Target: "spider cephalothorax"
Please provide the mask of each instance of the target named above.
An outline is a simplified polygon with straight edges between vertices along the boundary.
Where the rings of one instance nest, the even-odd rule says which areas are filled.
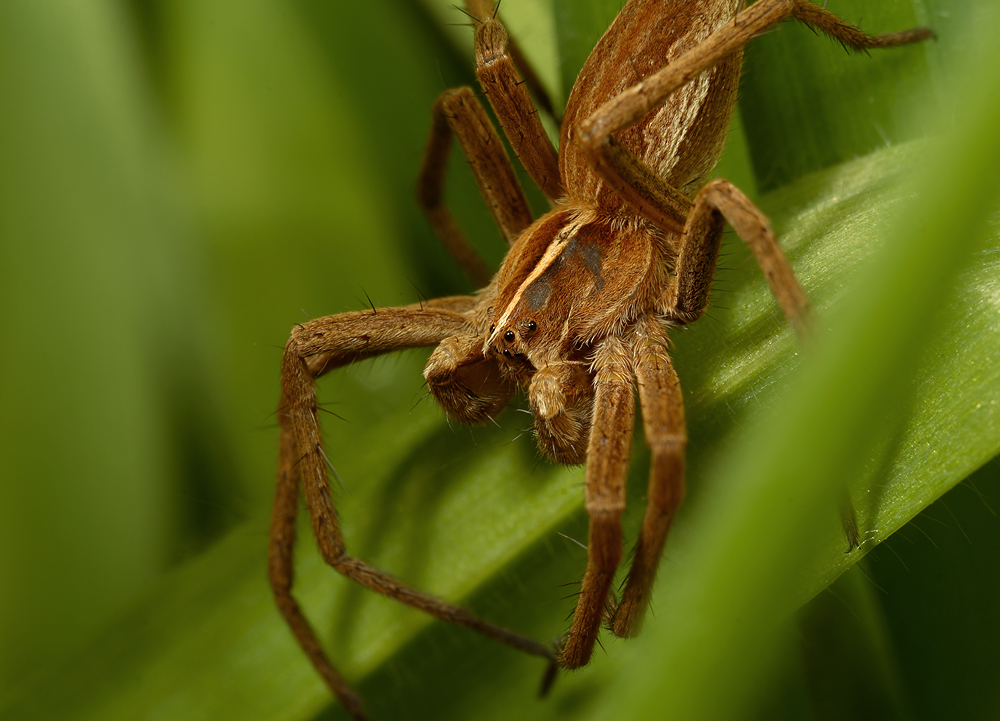
[[[592,423],[594,347],[610,335],[627,335],[637,319],[662,312],[663,288],[668,279],[667,269],[673,265],[677,237],[664,233],[640,217],[615,215],[585,207],[562,205],[537,221],[524,231],[506,257],[487,294],[491,304],[487,309],[489,324],[483,348],[484,357],[495,360],[501,374],[528,392],[540,449],[553,460],[563,463],[582,463],[586,457],[587,434]],[[477,399],[469,398],[468,406],[479,406]],[[429,376],[430,389],[436,393],[436,387]]]
[[[667,328],[699,319],[706,307],[725,221],[748,243],[786,317],[801,335],[809,323],[809,305],[763,214],[725,179],[704,183],[722,150],[736,96],[744,44],[777,22],[794,17],[857,49],[899,45],[930,37],[927,28],[869,37],[807,0],[761,0],[742,10],[743,0],[630,0],[589,57],[567,101],[557,157],[509,54],[506,32],[494,16],[490,0],[466,0],[476,27],[477,75],[515,152],[553,207],[534,222],[501,141],[471,88],[446,91],[437,101],[417,195],[432,224],[466,271],[484,288],[476,295],[442,298],[404,307],[329,316],[296,326],[286,346],[282,366],[281,448],[271,536],[270,577],[278,605],[304,649],[337,697],[357,718],[364,718],[361,702],[327,659],[291,593],[293,540],[300,478],[323,560],[346,576],[382,594],[570,669],[587,664],[603,622],[618,636],[633,636],[641,625],[671,522],[684,494],[684,451],[687,439],[681,390],[667,351]],[[315,393],[315,379],[334,368],[393,350],[434,345],[423,376],[446,414],[466,424],[483,424],[496,417],[519,387],[527,392],[539,448],[557,463],[586,463],[586,509],[590,519],[587,565],[569,632],[555,649],[476,618],[465,609],[416,590],[347,554],[330,496]],[[493,279],[461,234],[443,202],[444,169],[452,138],[458,139],[499,228],[511,247]],[[620,600],[610,590],[622,553],[621,523],[637,396],[651,457],[646,512]]]

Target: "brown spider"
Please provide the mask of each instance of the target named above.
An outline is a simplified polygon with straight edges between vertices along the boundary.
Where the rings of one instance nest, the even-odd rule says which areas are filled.
[[[471,88],[447,91],[436,101],[418,197],[436,231],[470,276],[485,287],[475,295],[442,298],[410,306],[349,313],[312,320],[293,329],[282,361],[281,440],[269,559],[270,579],[279,607],[302,647],[341,703],[357,718],[365,718],[360,700],[330,663],[291,593],[295,520],[300,477],[319,551],[331,567],[368,588],[568,669],[588,663],[602,622],[617,636],[633,636],[641,625],[671,522],[684,494],[685,421],[680,383],[668,357],[668,328],[697,320],[705,310],[726,221],[751,248],[784,314],[801,337],[809,330],[810,306],[765,217],[738,189],[723,179],[704,184],[722,151],[737,91],[744,43],[776,23],[792,16],[858,50],[905,44],[932,36],[927,28],[871,37],[805,0],[762,0],[743,10],[741,0],[630,0],[588,58],[567,101],[558,157],[542,128],[512,56],[518,57],[488,0],[466,0],[475,24],[477,75],[514,150],[553,208],[534,221],[499,138]],[[347,554],[332,502],[319,423],[314,379],[338,367],[395,350],[436,345],[423,372],[430,390],[448,415],[470,425],[486,423],[504,408],[515,390],[526,388],[540,450],[559,464],[586,463],[586,507],[590,520],[587,566],[569,633],[556,649],[481,620],[464,609],[417,590]],[[499,228],[511,247],[493,280],[442,203],[445,163],[453,135],[458,139]],[[620,601],[609,593],[622,553],[621,517],[633,434],[636,387],[651,455],[647,509]]]

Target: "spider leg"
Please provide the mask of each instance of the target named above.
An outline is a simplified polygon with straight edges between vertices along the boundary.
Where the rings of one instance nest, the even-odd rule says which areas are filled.
[[[433,105],[431,128],[417,185],[417,198],[433,228],[470,278],[480,287],[488,283],[492,275],[482,259],[469,243],[445,204],[443,197],[445,175],[452,137],[456,137],[468,161],[481,193],[506,242],[511,245],[523,229],[532,223],[531,213],[508,156],[491,122],[470,88],[463,87],[444,91]]]
[[[622,637],[634,636],[639,631],[649,600],[668,533],[677,510],[683,501],[685,490],[685,451],[687,440],[683,399],[679,380],[668,355],[665,327],[657,321],[647,318],[639,323],[636,329],[635,352],[635,369],[641,405],[645,438],[651,452],[646,511],[621,602],[614,614],[610,627],[615,634]]]
[[[284,422],[285,412],[279,409],[282,420],[276,490],[271,519],[268,564],[269,580],[278,608],[299,644],[341,705],[356,719],[366,719],[363,702],[333,665],[319,642],[315,632],[292,593],[294,577],[294,547],[296,539],[296,518],[298,510],[299,480],[298,458],[294,435]]]
[[[807,342],[813,325],[812,307],[777,239],[766,216],[734,184],[720,178],[709,183],[695,197],[684,233],[673,280],[667,291],[667,314],[679,322],[689,322],[700,316],[705,310],[718,256],[724,218],[749,247],[785,317],[803,342]]]
[[[509,37],[504,27],[496,18],[493,0],[467,0],[468,11],[475,24],[476,73],[511,146],[532,179],[552,203],[565,195],[559,173],[557,154],[541,123],[536,109],[517,69],[509,47]]]
[[[443,92],[433,107],[433,121],[418,182],[418,201],[438,235],[471,279],[480,286],[487,285],[491,276],[485,264],[467,240],[443,201],[444,177],[452,135],[456,137],[468,160],[482,195],[509,246],[533,219],[510,161],[491,122],[470,88],[463,87]],[[475,41],[478,78],[513,149],[529,174],[553,203],[564,195],[559,175],[557,154],[540,121],[527,89],[517,69],[513,56],[518,54],[503,26],[496,18],[491,0],[468,0],[468,13],[476,25]]]
[[[553,653],[541,643],[476,618],[465,609],[415,589],[347,554],[331,496],[318,418],[315,378],[331,370],[357,360],[399,349],[433,345],[453,335],[470,332],[468,316],[451,308],[471,308],[472,298],[448,298],[413,306],[348,313],[313,320],[295,327],[285,348],[282,364],[282,397],[279,412],[281,435],[276,494],[270,532],[269,577],[278,606],[300,644],[339,701],[355,718],[365,719],[361,701],[331,663],[291,592],[294,574],[293,555],[299,481],[301,477],[314,536],[323,559],[338,572],[368,588],[451,623],[470,628],[517,649],[554,661]]]
[[[665,291],[661,311],[670,319],[684,324],[701,316],[707,304],[725,220],[729,221],[753,251],[782,310],[801,337],[807,332],[811,312],[807,299],[777,243],[766,217],[728,181],[712,181],[691,202],[684,193],[664,180],[614,136],[647,118],[681,87],[737,53],[751,39],[782,20],[794,17],[821,30],[857,50],[906,44],[933,36],[926,28],[878,36],[867,35],[806,0],[759,0],[679,57],[602,104],[579,124],[574,140],[596,174],[640,215],[665,230],[680,233],[674,275]],[[613,612],[612,629],[618,635],[632,635],[641,623],[671,520],[683,495],[684,449],[686,438],[681,390],[665,349],[665,339],[646,322],[637,327],[635,368],[652,457],[647,511],[621,606]],[[585,663],[591,652],[614,568],[620,556],[620,506],[624,507],[624,473],[628,458],[609,448],[609,421],[602,412],[609,407],[615,416],[625,404],[631,414],[633,402],[609,398],[601,380],[608,369],[595,361],[597,395],[591,441],[588,449],[587,506],[591,521],[588,566],[570,637],[559,659],[568,668]],[[631,436],[631,420],[616,418],[612,427]],[[614,475],[608,475],[608,465],[617,465]]]
[[[735,20],[724,25],[696,46],[666,66],[606,102],[581,123],[576,139],[596,172],[639,213],[662,228],[680,232],[688,213],[689,201],[680,191],[664,182],[614,138],[613,134],[637,123],[663,104],[670,95],[706,70],[713,67],[737,51],[757,35],[781,21],[794,17],[830,35],[849,47],[857,49],[883,48],[916,42],[934,36],[930,28],[917,28],[901,32],[874,36],[866,34],[823,9],[805,0],[760,0],[739,13]]]
[[[725,220],[749,246],[768,282],[772,292],[789,322],[803,341],[807,340],[812,324],[812,310],[807,297],[780,246],[766,216],[737,188],[727,180],[717,179],[705,185],[695,198],[680,243],[674,275],[666,290],[664,314],[680,323],[689,323],[699,318],[707,307]]]
[[[599,343],[594,358],[595,386],[594,412],[587,453],[586,484],[586,509],[590,519],[588,539],[588,561],[568,638],[559,653],[559,664],[566,668],[577,668],[586,664],[591,656],[601,624],[607,613],[607,601],[613,578],[622,554],[622,532],[620,517],[625,509],[627,472],[630,460],[634,419],[634,389],[632,352],[620,338],[612,336]]]
[[[637,325],[636,368],[645,433],[652,455],[646,513],[621,604],[615,613],[611,627],[616,636],[631,636],[637,634],[645,613],[661,555],[673,517],[683,498],[686,436],[682,395],[678,378],[670,362],[665,333],[647,320]],[[812,313],[807,297],[779,245],[766,217],[731,182],[721,179],[710,182],[695,197],[680,239],[674,273],[665,291],[663,313],[669,319],[678,323],[687,323],[698,319],[707,307],[725,222],[729,222],[750,247],[785,315],[804,341],[811,327]]]
[[[508,51],[514,63],[524,80],[523,81],[534,98],[538,108],[548,114],[553,120],[557,126],[561,125],[562,119],[556,109],[553,101],[541,81],[531,62],[524,53],[514,36],[508,36]]]

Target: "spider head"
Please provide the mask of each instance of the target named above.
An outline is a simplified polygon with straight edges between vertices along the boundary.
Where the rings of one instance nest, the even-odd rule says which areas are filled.
[[[529,357],[533,338],[538,335],[539,323],[533,319],[523,319],[512,317],[505,320],[500,327],[491,322],[486,341],[486,349],[488,354],[501,357],[512,363],[532,364]]]
[[[506,367],[539,369],[562,358],[573,348],[576,329],[573,323],[577,318],[576,305],[593,294],[595,287],[603,284],[600,239],[595,239],[589,229],[593,219],[572,209],[556,209],[525,230],[509,252],[495,279],[495,296],[492,307],[488,309],[488,329],[485,333],[484,353],[495,357]]]

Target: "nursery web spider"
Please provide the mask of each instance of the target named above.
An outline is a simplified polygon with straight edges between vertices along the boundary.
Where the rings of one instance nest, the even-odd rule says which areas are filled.
[[[280,452],[270,539],[269,575],[279,609],[319,673],[351,715],[364,719],[362,702],[331,664],[291,592],[295,522],[300,479],[321,557],[338,572],[376,592],[571,670],[589,662],[602,622],[617,636],[633,636],[641,625],[671,521],[683,498],[686,435],[682,393],[668,353],[668,328],[697,320],[705,311],[726,221],[751,248],[783,313],[801,338],[810,329],[810,305],[764,216],[734,185],[721,179],[705,182],[721,154],[737,93],[744,43],[779,22],[793,17],[853,48],[863,50],[907,44],[932,36],[925,28],[871,37],[807,0],[761,0],[744,9],[742,0],[629,0],[590,55],[568,97],[557,154],[543,130],[502,27],[489,0],[467,0],[468,13],[475,21],[476,74],[516,155],[552,204],[550,212],[533,220],[504,148],[474,91],[466,87],[445,91],[433,106],[433,124],[420,177],[418,197],[436,231],[468,274],[483,288],[474,295],[446,297],[408,306],[348,313],[311,320],[294,328],[283,353]],[[483,424],[500,412],[516,389],[527,389],[539,449],[558,464],[586,463],[585,498],[590,521],[587,566],[569,632],[554,648],[479,619],[464,609],[412,588],[347,553],[332,500],[318,418],[315,379],[333,369],[395,350],[433,345],[424,373],[429,389],[448,415],[470,425]],[[510,249],[493,279],[442,203],[444,168],[453,136],[464,151],[485,200]],[[645,516],[620,600],[609,591],[621,557],[625,483],[633,436],[636,388],[651,459]]]

